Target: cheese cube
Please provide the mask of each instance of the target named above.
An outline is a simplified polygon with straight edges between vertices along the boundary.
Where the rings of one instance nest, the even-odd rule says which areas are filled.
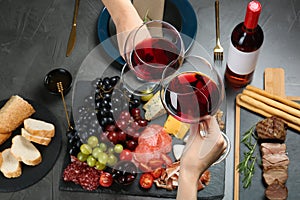
[[[185,123],[181,122],[173,117],[174,116],[169,115],[164,125],[164,130],[170,134],[173,134],[176,138],[181,139],[183,139],[190,127],[190,124]]]

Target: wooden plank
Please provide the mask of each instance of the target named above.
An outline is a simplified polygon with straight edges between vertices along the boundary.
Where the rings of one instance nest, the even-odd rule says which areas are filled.
[[[284,97],[286,96],[285,89],[285,76],[284,69],[282,68],[266,68],[264,74],[264,90],[272,94],[278,95],[279,96]]]
[[[239,200],[239,178],[238,165],[240,161],[240,106],[237,104],[236,103],[235,110],[236,113],[235,118],[235,144],[234,161],[234,200]]]

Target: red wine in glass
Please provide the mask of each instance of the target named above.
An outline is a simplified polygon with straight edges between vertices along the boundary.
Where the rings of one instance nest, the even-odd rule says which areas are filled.
[[[178,75],[171,80],[166,88],[165,88],[163,101],[169,113],[179,120],[188,123],[192,123],[199,122],[206,116],[215,114],[220,105],[220,101],[222,93],[216,83],[208,77],[203,74],[199,72],[184,72]]]
[[[159,38],[149,38],[142,41],[136,45],[131,54],[131,63],[133,67],[138,78],[143,79],[141,80],[155,82],[160,81],[163,71],[168,67],[173,68],[170,71],[174,72],[174,69],[178,69],[182,61],[181,50],[177,48],[174,44],[169,41],[165,39]]]

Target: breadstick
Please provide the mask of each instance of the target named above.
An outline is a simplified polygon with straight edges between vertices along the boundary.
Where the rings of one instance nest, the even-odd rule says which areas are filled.
[[[236,103],[240,106],[245,108],[251,111],[259,114],[266,117],[270,117],[273,115],[265,111],[260,109],[260,108],[255,107],[241,100],[240,97],[243,94],[238,94],[240,95],[237,95],[236,99]],[[300,126],[298,126],[292,123],[288,122],[285,119],[284,121],[289,127],[294,129],[298,131],[300,131]]]
[[[240,98],[244,101],[251,105],[252,105],[269,113],[273,115],[278,116],[282,118],[287,121],[291,122],[295,124],[300,125],[300,118],[298,118],[294,116],[280,110],[270,106],[255,99],[246,95],[241,95]]]
[[[250,90],[256,93],[264,96],[281,102],[292,107],[297,108],[295,109],[300,109],[300,104],[299,104],[295,102],[279,96],[275,95],[272,94],[256,87],[249,85],[245,88],[248,90]]]
[[[266,97],[249,90],[244,90],[243,93],[244,94],[262,102],[267,104],[271,106],[279,109],[293,115],[297,117],[300,117],[300,110],[298,110],[294,108],[282,103]]]

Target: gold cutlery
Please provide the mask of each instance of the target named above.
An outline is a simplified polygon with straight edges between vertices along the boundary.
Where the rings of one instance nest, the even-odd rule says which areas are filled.
[[[77,19],[79,4],[80,0],[76,0],[75,5],[74,14],[73,18],[72,27],[69,38],[68,42],[66,55],[67,57],[71,55],[72,50],[74,49],[76,38],[76,33]]]
[[[223,48],[220,43],[220,33],[219,16],[219,0],[216,0],[215,3],[215,17],[216,33],[216,46],[215,46],[213,51],[214,53],[214,61],[222,61],[223,59]]]

